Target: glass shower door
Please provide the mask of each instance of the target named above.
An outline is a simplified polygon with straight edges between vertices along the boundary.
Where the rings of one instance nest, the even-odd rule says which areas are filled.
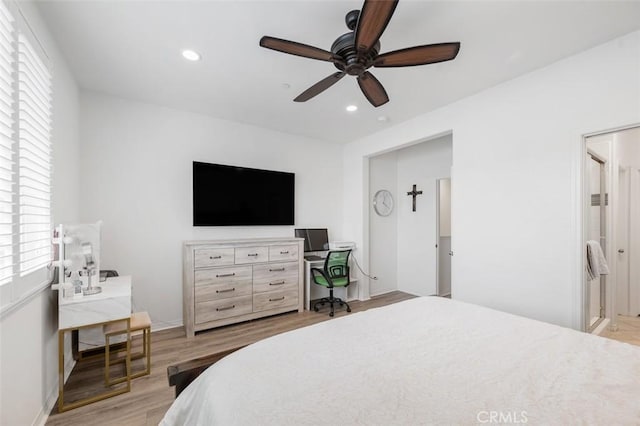
[[[588,169],[589,195],[587,200],[588,206],[588,213],[589,227],[587,239],[596,241],[600,243],[602,249],[606,254],[606,217],[608,202],[608,195],[606,192],[606,182],[605,161],[598,157],[595,153],[588,152]],[[586,279],[588,297],[587,316],[587,331],[593,331],[605,317],[605,302],[606,276],[601,274],[600,278],[592,280]]]

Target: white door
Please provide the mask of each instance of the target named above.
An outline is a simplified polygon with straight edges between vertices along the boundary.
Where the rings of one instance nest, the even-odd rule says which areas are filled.
[[[630,315],[635,316],[640,315],[640,170],[636,169],[629,169],[630,176],[629,219],[629,261],[629,305]]]
[[[618,212],[617,223],[616,260],[616,296],[617,312],[621,315],[630,315],[629,278],[629,246],[628,242],[629,238],[629,178],[630,170],[623,168],[619,168],[619,180],[617,207]]]
[[[438,291],[437,280],[437,188],[437,178],[432,178],[417,179],[411,183],[400,183],[398,214],[398,241],[400,242],[398,250],[398,290],[421,296],[436,295]],[[406,194],[412,190],[412,184],[416,184],[417,191],[422,191],[421,195],[416,195],[416,212],[413,211],[413,197]]]
[[[438,257],[437,269],[438,283],[438,290],[437,294],[440,296],[451,296],[451,232],[451,179],[447,178],[438,180],[438,242],[438,249],[437,253]]]

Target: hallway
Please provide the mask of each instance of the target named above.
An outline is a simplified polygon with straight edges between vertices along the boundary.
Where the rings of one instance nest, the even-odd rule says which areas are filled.
[[[600,335],[600,336],[636,345],[640,346],[640,317],[620,316],[618,318],[618,331],[612,331],[605,329]]]

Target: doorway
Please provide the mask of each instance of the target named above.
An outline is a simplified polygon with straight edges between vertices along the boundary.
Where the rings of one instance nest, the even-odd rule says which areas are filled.
[[[611,338],[619,327],[627,333],[635,333],[640,340],[640,125],[585,137],[586,147],[584,185],[584,248],[588,241],[597,241],[601,247],[610,272],[590,281],[586,271],[584,281],[584,329],[591,332],[595,330],[599,334],[608,320],[610,329],[604,332]]]
[[[450,294],[451,280],[446,278],[446,272],[451,270],[450,259],[444,259],[439,253],[441,246],[439,241],[440,217],[445,218],[439,211],[441,204],[439,198],[441,179],[447,179],[450,183],[452,162],[452,135],[448,134],[369,158],[369,262],[371,273],[379,279],[370,281],[369,295],[374,296],[396,290],[420,296],[440,295],[440,276],[447,281]],[[383,214],[375,209],[376,193],[387,190],[391,195],[393,208]],[[450,210],[449,206],[449,223],[445,238],[451,239]]]
[[[597,150],[600,146],[600,142],[592,142],[588,144],[587,158],[587,186],[588,190],[587,203],[587,220],[588,226],[587,243],[597,243],[603,252],[607,252],[607,214],[608,207],[607,176],[606,169],[608,161],[603,148],[598,155]],[[591,279],[587,275],[586,282],[588,307],[586,329],[591,332],[605,319],[605,310],[607,275],[597,273],[598,277]]]

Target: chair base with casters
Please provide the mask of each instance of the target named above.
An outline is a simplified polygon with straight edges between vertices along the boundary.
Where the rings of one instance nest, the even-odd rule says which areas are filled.
[[[147,312],[138,312],[131,315],[130,324],[130,332],[132,337],[137,332],[142,332],[142,351],[136,354],[131,353],[131,361],[138,359],[145,358],[145,369],[130,375],[131,380],[145,375],[149,375],[151,370],[151,354],[150,337],[151,321]],[[123,359],[111,359],[111,352],[117,352],[118,350],[111,350],[111,345],[110,338],[125,333],[120,323],[105,326],[104,330],[105,336],[105,385],[110,386],[126,381],[128,377],[123,377],[112,379],[110,372],[110,366],[114,364],[123,362]]]
[[[341,308],[346,305],[347,309],[347,312],[351,312],[351,308],[349,304],[345,301],[339,298],[333,296],[333,288],[330,291],[330,296],[321,299],[315,302],[313,308],[315,312],[319,312],[318,304],[323,306],[327,303],[331,304],[330,305],[331,310],[328,316],[334,317],[334,304],[339,304]]]
[[[323,306],[328,302],[331,308],[329,316],[334,317],[334,312],[335,304],[339,304],[341,307],[346,305],[347,312],[351,312],[351,308],[347,302],[334,296],[334,288],[342,287],[346,289],[350,284],[349,265],[349,256],[352,250],[340,250],[336,251],[329,251],[325,260],[323,269],[317,268],[311,268],[312,277],[315,284],[325,287],[329,290],[329,296],[315,302],[313,308],[315,312],[319,311],[318,304]]]

